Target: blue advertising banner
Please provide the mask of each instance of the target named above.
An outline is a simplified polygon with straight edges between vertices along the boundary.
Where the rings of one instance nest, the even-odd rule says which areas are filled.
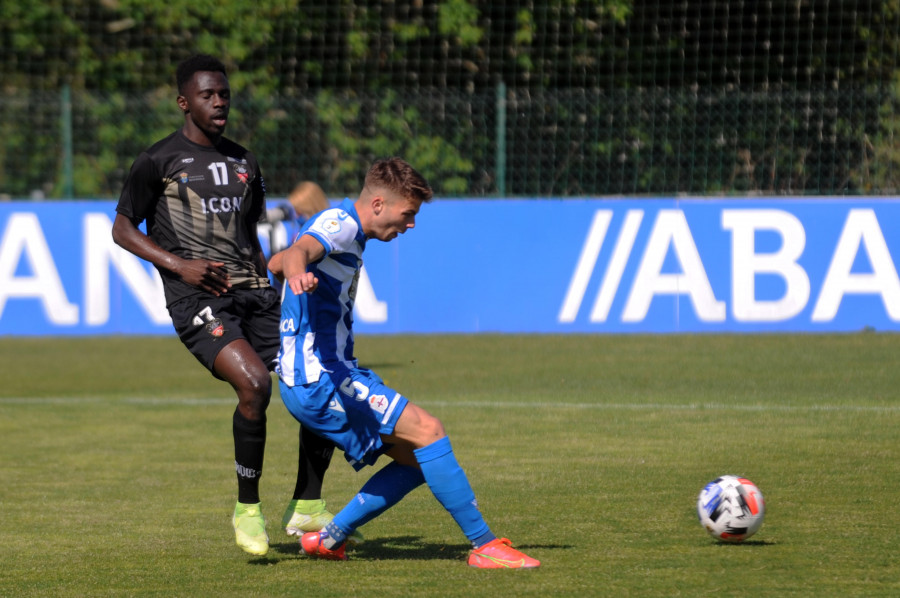
[[[610,200],[602,199],[437,200],[423,207],[414,229],[391,243],[369,242],[357,293],[356,328],[359,333],[510,333],[835,332],[900,329],[900,287],[895,260],[900,256],[900,201],[889,199],[763,199],[701,199]],[[174,332],[165,308],[160,279],[152,267],[114,245],[110,235],[116,202],[0,203],[0,335],[167,334]],[[296,229],[291,222],[280,222],[261,232],[265,246],[283,246]]]

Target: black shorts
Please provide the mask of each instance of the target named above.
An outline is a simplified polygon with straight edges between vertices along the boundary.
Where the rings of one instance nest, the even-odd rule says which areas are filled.
[[[219,297],[209,294],[194,295],[180,300],[169,306],[169,312],[180,339],[192,354],[217,378],[223,379],[214,372],[214,362],[221,349],[237,339],[246,339],[270,370],[274,367],[280,343],[279,331],[280,321],[280,297],[272,287],[260,289],[233,289]]]

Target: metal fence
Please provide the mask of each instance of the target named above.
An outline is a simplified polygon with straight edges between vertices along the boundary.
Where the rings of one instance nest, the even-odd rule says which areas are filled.
[[[213,8],[192,2],[117,2],[20,0],[3,4],[0,31],[0,198],[116,198],[129,166],[140,151],[182,124],[171,83],[175,63],[197,50],[215,53],[227,63],[235,96],[228,136],[257,153],[273,197],[284,195],[300,180],[317,180],[331,197],[353,194],[372,158],[402,154],[427,176],[439,195],[451,197],[517,196],[794,195],[893,195],[900,187],[900,122],[896,116],[900,91],[900,15],[895,0],[865,2],[677,0],[517,0],[501,3],[477,0],[369,2],[354,1],[236,0]]]
[[[235,99],[228,135],[252,149],[261,161],[271,195],[285,195],[300,180],[316,180],[333,196],[354,193],[370,159],[385,155],[405,155],[427,176],[441,196],[468,196],[747,195],[853,195],[896,194],[900,177],[900,149],[894,134],[896,99],[877,90],[764,93],[724,92],[703,94],[680,90],[644,90],[609,92],[595,89],[513,90],[500,87],[479,93],[432,89],[370,92],[322,91],[308,97],[285,95]],[[0,194],[8,198],[47,197],[116,198],[130,164],[140,151],[182,124],[172,95],[65,92],[36,92],[0,97]]]

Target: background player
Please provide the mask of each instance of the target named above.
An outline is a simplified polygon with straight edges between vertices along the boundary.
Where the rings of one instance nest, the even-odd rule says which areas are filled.
[[[287,198],[287,201],[267,210],[267,222],[258,226],[259,238],[262,250],[267,260],[280,251],[291,245],[305,223],[314,215],[330,207],[328,200],[322,188],[313,181],[304,181],[295,186]],[[269,276],[270,284],[280,293],[281,281],[270,272]]]
[[[375,372],[359,367],[353,353],[352,310],[366,242],[370,239],[389,241],[413,228],[422,203],[432,199],[432,190],[421,175],[400,158],[375,161],[368,172],[359,198],[318,214],[293,245],[270,259],[269,268],[284,279],[278,373],[282,397],[289,411],[307,428],[328,438],[345,451],[345,456],[355,469],[374,464],[382,453],[395,460],[373,475],[352,501],[321,531],[304,534],[300,543],[307,554],[345,561],[345,541],[360,526],[387,510],[424,481],[474,546],[468,558],[469,565],[482,568],[532,568],[541,563],[512,548],[510,541],[494,536],[481,514],[466,475],[458,464],[441,421],[387,386]]]
[[[231,383],[239,400],[233,416],[234,451],[239,493],[233,519],[236,543],[250,554],[265,555],[268,549],[268,538],[260,506],[259,489],[266,437],[266,411],[271,395],[270,369],[278,349],[279,296],[270,286],[257,235],[256,224],[265,218],[265,186],[255,155],[223,136],[228,121],[231,93],[224,65],[214,57],[199,54],[184,61],[176,68],[177,103],[184,115],[184,126],[136,157],[118,202],[112,233],[116,244],[156,266],[163,281],[167,306],[179,338],[196,358],[218,378]],[[333,444],[302,431],[296,495],[308,501],[292,500],[284,519],[299,533],[301,527],[317,529],[319,524],[331,520],[320,497],[322,478],[332,455]],[[137,227],[146,220],[146,234]]]

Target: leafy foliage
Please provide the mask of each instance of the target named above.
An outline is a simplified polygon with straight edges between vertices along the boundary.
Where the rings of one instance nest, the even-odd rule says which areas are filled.
[[[0,55],[1,194],[23,197],[35,189],[55,197],[62,192],[59,91],[66,85],[73,89],[75,189],[77,197],[114,196],[141,142],[178,124],[172,81],[175,64],[193,52],[219,55],[228,67],[240,117],[228,133],[259,153],[274,194],[284,194],[301,178],[319,179],[331,194],[351,193],[375,152],[421,152],[436,188],[447,195],[488,195],[500,187],[496,147],[506,146],[506,187],[512,195],[724,193],[828,194],[892,192],[899,178],[891,144],[897,124],[890,114],[900,35],[900,4],[895,0],[859,4],[794,2],[664,2],[660,0],[550,0],[502,3],[479,0],[442,0],[386,2],[273,0],[172,0],[166,3],[137,0],[22,0],[0,4],[0,43],[9,50]],[[458,127],[433,116],[436,93],[458,109]],[[495,91],[502,82],[509,92],[504,102],[496,102]],[[608,99],[593,107],[579,103],[584,98]],[[291,106],[306,101],[299,114]]]

